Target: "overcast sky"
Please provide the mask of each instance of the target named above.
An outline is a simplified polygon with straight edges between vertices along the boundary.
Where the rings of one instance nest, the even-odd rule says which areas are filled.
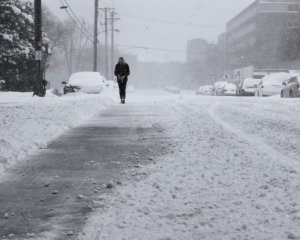
[[[122,46],[119,47],[131,53],[138,54],[140,60],[158,60],[162,61],[175,60],[185,61],[185,53],[180,51],[184,51],[188,40],[195,38],[204,38],[211,42],[217,42],[218,35],[225,31],[226,22],[255,0],[151,0],[100,0],[100,7],[115,7],[121,19],[115,26],[120,30],[116,37],[116,44],[135,46],[142,46],[151,48],[166,49],[165,51],[161,50],[127,49],[130,47]],[[68,0],[70,5],[78,16],[92,23],[94,14],[93,10],[94,4],[94,0]],[[65,11],[59,9],[61,0],[44,0],[43,2],[48,5],[54,14],[61,18],[67,18]],[[180,50],[177,52],[171,52],[166,50]]]

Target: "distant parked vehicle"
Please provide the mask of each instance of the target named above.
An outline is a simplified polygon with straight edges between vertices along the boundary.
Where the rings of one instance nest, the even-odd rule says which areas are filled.
[[[111,80],[106,80],[105,83],[105,87],[109,89],[117,89],[118,87],[117,83]]]
[[[296,77],[291,77],[290,79],[283,83],[283,89],[281,91],[281,97],[284,98],[299,98],[300,96],[300,81],[299,76],[294,76]]]
[[[5,80],[0,80],[0,90],[4,89],[6,84]]]
[[[102,75],[98,72],[79,72],[70,76],[69,81],[67,82],[63,82],[61,83],[65,85],[64,88],[64,94],[66,94],[74,92],[81,92],[89,94],[100,94],[105,86],[106,81]]]
[[[226,83],[223,88],[222,93],[223,96],[236,96],[236,92],[237,88],[235,84],[231,83]]]
[[[165,91],[175,94],[180,94],[181,91],[180,88],[176,87],[167,87],[166,86]]]
[[[255,91],[255,96],[262,97],[274,96],[275,95],[280,94],[282,89],[283,89],[283,83],[287,81],[291,78],[291,74],[289,73],[284,72],[280,73],[276,73],[269,75],[265,76],[260,82],[258,85],[257,89]]]
[[[239,96],[253,96],[255,95],[255,91],[258,86],[259,82],[260,84],[261,79],[245,78],[247,79],[242,80],[237,87],[236,95]]]
[[[210,85],[206,85],[208,86],[202,86],[198,89],[196,90],[196,94],[199,95],[211,95],[212,89],[213,87]]]
[[[212,90],[212,95],[217,96],[222,96],[223,94],[224,86],[229,82],[225,82],[221,81],[222,82],[216,82],[213,87]]]

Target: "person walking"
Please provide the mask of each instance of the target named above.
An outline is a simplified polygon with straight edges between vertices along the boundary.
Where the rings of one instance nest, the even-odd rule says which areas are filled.
[[[122,105],[123,104],[125,104],[126,94],[126,88],[128,80],[128,76],[130,75],[130,70],[129,66],[125,61],[123,57],[120,57],[118,61],[118,63],[115,67],[115,71],[114,73],[117,78],[117,83],[118,81],[120,96]]]

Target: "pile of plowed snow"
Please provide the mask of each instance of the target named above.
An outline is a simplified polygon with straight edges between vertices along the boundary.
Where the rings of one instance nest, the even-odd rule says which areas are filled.
[[[0,92],[0,174],[5,169],[24,159],[29,154],[40,148],[45,148],[49,142],[60,136],[64,132],[80,124],[85,120],[89,119],[100,111],[113,104],[113,96],[116,94],[109,91],[105,91],[100,95],[90,95],[79,93],[67,95],[60,97],[54,95],[50,93],[44,98],[32,97],[32,93],[22,93]]]

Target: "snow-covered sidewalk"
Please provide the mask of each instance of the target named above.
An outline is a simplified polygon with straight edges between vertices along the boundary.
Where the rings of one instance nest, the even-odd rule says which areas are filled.
[[[157,108],[161,113],[161,126],[167,126],[167,135],[173,139],[171,142],[173,150],[170,154],[156,159],[156,164],[128,173],[126,184],[116,189],[114,193],[106,195],[103,200],[104,209],[100,209],[88,222],[80,239],[139,240],[175,240],[188,239],[227,240],[240,239],[267,240],[300,239],[300,160],[299,147],[300,137],[299,133],[300,125],[300,104],[299,100],[256,99],[197,97],[181,96],[167,102],[158,101]],[[135,176],[148,176],[137,181]]]
[[[26,158],[27,155],[32,153],[39,148],[46,148],[48,143],[58,137],[64,132],[74,127],[113,104],[113,100],[117,94],[110,91],[106,91],[99,95],[90,95],[82,94],[68,95],[61,97],[57,97],[49,92],[45,98],[32,97],[32,93],[26,93],[0,92],[0,175],[7,168]]]

